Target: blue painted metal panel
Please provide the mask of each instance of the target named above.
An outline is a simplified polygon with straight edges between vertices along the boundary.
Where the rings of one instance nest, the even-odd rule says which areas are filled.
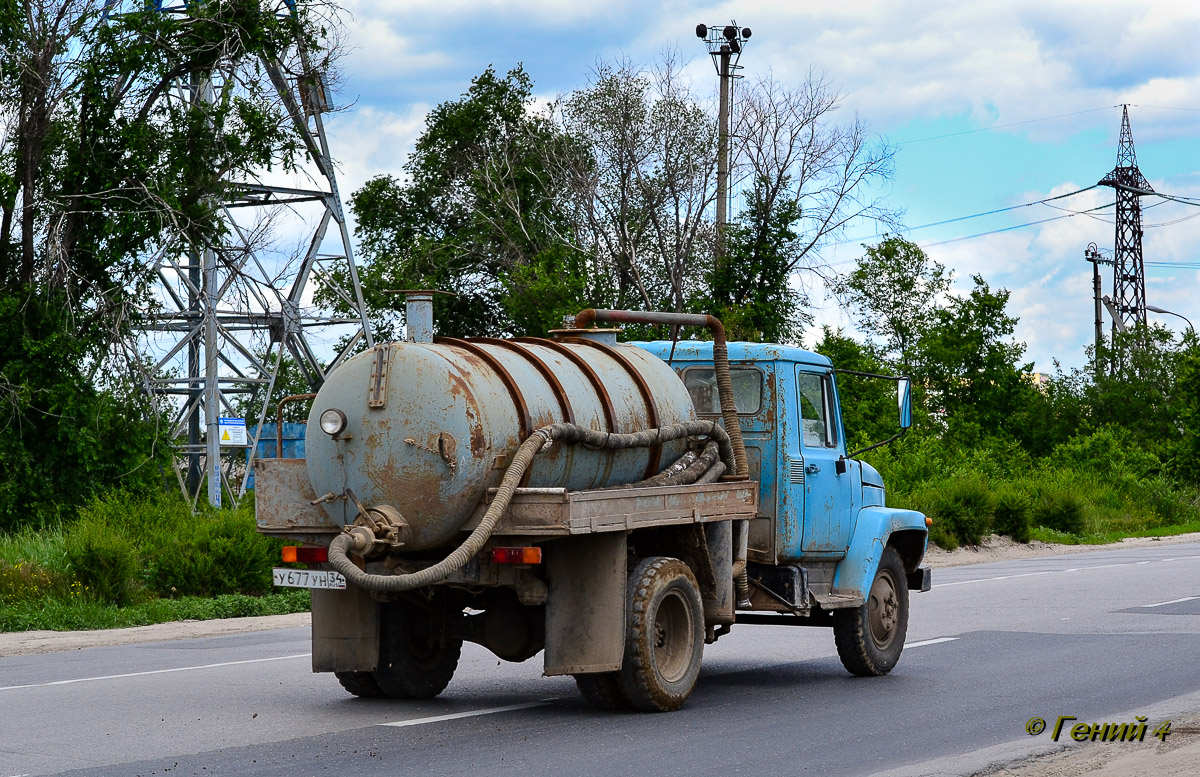
[[[854,482],[860,470],[848,468],[844,473],[837,472],[837,462],[844,456],[845,450],[836,408],[836,397],[828,370],[817,370],[807,365],[798,365],[795,369],[801,424],[800,441],[804,464],[804,485],[805,501],[802,551],[809,554],[842,554],[847,550],[854,527],[856,492],[861,492],[861,486]],[[817,414],[828,416],[828,433],[825,418],[811,417]]]
[[[883,549],[892,533],[905,530],[917,530],[926,533],[925,516],[916,511],[882,507],[867,507],[858,511],[857,524],[845,557],[838,565],[834,579],[834,589],[836,593],[865,596],[873,580]]]

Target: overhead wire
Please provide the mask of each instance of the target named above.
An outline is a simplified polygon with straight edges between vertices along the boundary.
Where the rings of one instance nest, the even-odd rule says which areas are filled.
[[[1102,107],[1015,122],[933,136],[898,142],[896,145],[901,146],[948,138],[974,134],[1058,119],[1102,111],[1111,110],[1113,106]]]

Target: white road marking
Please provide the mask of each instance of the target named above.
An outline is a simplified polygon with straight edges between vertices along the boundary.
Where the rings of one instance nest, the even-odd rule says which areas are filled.
[[[258,663],[311,657],[311,653],[289,655],[247,660],[224,662],[202,665],[172,668],[120,674],[79,678],[31,684],[0,687],[0,691],[53,686],[58,686],[86,682],[126,678],[224,667]]]
[[[1200,556],[1185,556],[1145,561],[1107,564],[1082,567],[1075,567],[1058,570],[1047,570],[1034,572],[1004,575],[985,578],[972,579],[935,584],[933,590],[952,586],[992,581],[997,581],[1043,575],[1069,573],[1073,572],[1143,565],[1158,562],[1163,562],[1200,559]]]
[[[1189,596],[1168,601],[1144,605],[1140,605],[1139,607],[1146,608],[1153,608],[1200,599],[1200,596]]]
[[[943,643],[959,640],[961,638],[955,637],[941,637],[921,641],[905,643],[904,648],[912,648]]]
[[[435,716],[424,717],[379,724],[377,725],[385,727],[406,727],[493,714],[510,711],[544,706],[557,699],[547,699],[541,701],[510,705]]]

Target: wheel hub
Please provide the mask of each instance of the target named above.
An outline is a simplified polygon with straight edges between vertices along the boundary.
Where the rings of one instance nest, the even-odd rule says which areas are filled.
[[[869,621],[872,640],[881,648],[887,648],[895,637],[898,628],[899,616],[899,604],[895,582],[889,574],[881,574],[874,583],[870,592],[869,607]]]

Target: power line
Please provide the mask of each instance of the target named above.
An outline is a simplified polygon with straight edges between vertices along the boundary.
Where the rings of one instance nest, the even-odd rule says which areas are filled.
[[[935,140],[974,134],[1057,119],[1081,115],[1106,110],[1110,110],[1112,106],[1106,106],[1086,110],[1033,119],[981,128],[898,142],[896,145],[903,146]]]
[[[1054,201],[1074,196],[1095,189],[1098,185],[1094,185],[1078,190],[1036,201],[954,218],[917,226],[904,228],[904,232],[909,233],[919,230],[954,223],[1016,210],[1041,204],[1047,204]],[[833,246],[846,245],[880,237],[879,233],[841,241],[832,244]]]
[[[1112,207],[1114,203],[1108,203],[1085,211],[1072,212],[1061,215],[1026,223],[955,238],[947,240],[922,245],[921,248],[930,248],[1010,231],[1077,216]]]

